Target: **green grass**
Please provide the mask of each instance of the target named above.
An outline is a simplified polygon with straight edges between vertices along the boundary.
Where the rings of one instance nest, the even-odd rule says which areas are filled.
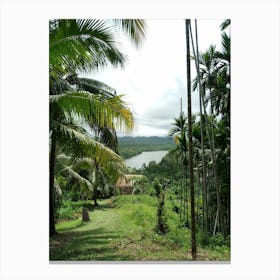
[[[85,260],[114,261],[119,261],[123,260],[130,261],[140,260],[159,261],[182,261],[191,260],[190,239],[190,232],[187,228],[178,227],[179,217],[171,208],[167,202],[167,212],[169,231],[165,236],[158,235],[154,230],[156,223],[156,219],[157,199],[146,195],[135,195],[133,196],[120,196],[114,199],[113,201],[109,199],[100,201],[101,206],[89,212],[90,216],[90,221],[85,223],[78,219],[72,221],[60,223],[56,227],[58,234],[50,240],[50,260],[69,260],[81,261]],[[229,247],[216,245],[214,248],[198,248],[198,260],[230,260],[230,252]]]
[[[83,225],[84,223],[81,218],[78,218],[78,219],[70,221],[60,223],[56,225],[56,230],[59,232],[61,232],[77,228]]]

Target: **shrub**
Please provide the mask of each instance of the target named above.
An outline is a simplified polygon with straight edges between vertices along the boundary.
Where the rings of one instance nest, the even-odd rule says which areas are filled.
[[[70,220],[76,218],[76,215],[74,214],[78,213],[70,206],[66,206],[68,207],[63,207],[59,209],[58,214],[59,219],[62,220]]]
[[[210,237],[208,233],[204,231],[200,231],[200,229],[197,233],[197,242],[199,246],[203,247],[208,246],[210,241]]]
[[[94,206],[92,202],[88,201],[79,201],[75,202],[71,201],[62,201],[62,203],[60,209],[58,210],[57,219],[62,220],[71,220],[81,216],[83,207],[84,208],[86,208],[90,211],[94,210]]]
[[[224,238],[223,234],[219,233],[218,232],[215,236],[211,236],[209,240],[209,246],[213,248],[216,247],[222,246],[226,246],[229,247],[230,245],[230,241],[229,237]]]
[[[155,229],[159,234],[165,234],[167,233],[169,229],[167,224],[167,220],[165,206],[165,191],[167,182],[166,182],[163,184],[161,184],[157,178],[154,181],[154,186],[158,199],[157,218],[157,225]]]

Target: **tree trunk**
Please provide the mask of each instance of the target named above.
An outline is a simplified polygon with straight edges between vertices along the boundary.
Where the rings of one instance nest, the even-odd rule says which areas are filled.
[[[211,130],[212,144],[214,152],[213,156],[214,172],[215,179],[217,188],[217,194],[220,196],[216,199],[220,200],[218,201],[219,205],[219,217],[221,230],[223,233],[225,238],[226,234],[224,216],[224,212],[222,211],[221,196],[221,188],[218,180],[217,167],[216,163],[215,144],[214,126],[213,121],[214,123],[213,112],[211,108],[210,118],[211,116]]]
[[[221,229],[225,235],[224,227],[224,223],[223,214],[221,207],[220,190],[218,182],[217,170],[216,165],[215,146],[214,142],[213,141],[214,136],[213,129],[211,131],[212,132],[210,136],[210,130],[210,129],[208,121],[208,116],[204,99],[205,93],[205,87],[203,90],[202,100],[206,124],[206,130],[209,141],[211,153],[211,157],[213,162],[214,184],[216,190],[217,204],[217,208],[220,218],[220,225]]]
[[[184,186],[183,188],[184,184],[184,170],[183,161],[182,163],[182,173],[181,182],[181,186],[180,201],[180,221],[182,221],[183,203],[183,194]]]
[[[205,160],[204,142],[203,123],[202,106],[201,87],[200,78],[199,63],[198,59],[199,55],[198,47],[197,30],[197,22],[195,19],[195,30],[196,46],[196,50],[195,52],[192,31],[191,32],[191,36],[193,51],[195,57],[195,61],[197,76],[197,80],[199,92],[199,101],[200,123],[200,136],[201,140],[200,141],[202,153],[202,183],[203,187],[202,194],[202,208],[203,222],[203,226],[204,230],[208,231],[208,216],[207,195],[206,175]]]
[[[186,180],[186,171],[184,171],[184,177],[183,192],[183,219],[185,222],[186,212],[186,183],[187,185]]]
[[[186,227],[189,228],[189,212],[188,207],[189,209],[188,204],[188,191],[187,176],[187,162],[186,157],[185,155],[185,160],[184,164],[185,174],[184,173],[185,177],[185,200],[186,216]]]
[[[89,216],[88,209],[83,207],[82,210],[82,221],[89,221],[90,220]]]
[[[93,196],[94,206],[98,206],[99,204],[97,202],[97,185],[98,179],[97,181],[98,171],[98,164],[95,164],[95,181],[93,185]]]
[[[51,236],[55,234],[56,233],[55,229],[54,212],[54,179],[55,167],[56,147],[56,141],[55,137],[54,132],[52,132],[51,143],[51,147],[49,163],[49,236]]]
[[[218,219],[218,214],[219,210],[217,209],[215,221],[213,232],[213,236],[215,236],[216,232],[217,223]]]
[[[205,160],[204,139],[203,123],[202,104],[202,96],[200,78],[199,63],[198,59],[199,55],[198,41],[197,28],[197,21],[195,18],[195,24],[196,44],[196,51],[195,53],[193,39],[192,42],[193,50],[194,54],[196,53],[195,57],[195,61],[197,74],[197,79],[199,91],[199,97],[200,117],[200,124],[201,140],[202,160],[202,179],[203,191],[202,189],[203,197],[203,201],[202,205],[203,211],[203,226],[204,230],[208,231],[208,215],[207,194],[206,175]]]
[[[187,59],[187,86],[188,108],[188,125],[189,131],[188,129],[189,151],[189,170],[190,186],[190,190],[191,212],[191,227],[192,259],[195,260],[196,258],[196,229],[195,212],[194,191],[194,187],[193,164],[193,154],[192,131],[192,122],[191,99],[191,85],[190,62],[190,57],[189,36],[190,20],[186,18],[185,22],[186,30],[186,41],[187,55],[186,53]]]
[[[199,161],[200,160],[196,159],[196,163],[197,173],[196,171],[197,179],[197,196],[200,197],[200,196],[203,191],[203,189],[201,193],[200,188],[201,188],[200,179],[200,175],[199,164],[198,166]],[[200,204],[198,203],[196,203],[196,217],[197,221],[199,221],[199,217],[201,212],[200,209]],[[204,217],[203,215],[203,221],[202,221],[204,224]],[[204,215],[204,213],[201,214]],[[202,207],[203,209],[203,204]]]

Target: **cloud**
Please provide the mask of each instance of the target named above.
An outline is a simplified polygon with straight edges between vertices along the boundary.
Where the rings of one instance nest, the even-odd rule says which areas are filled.
[[[123,39],[123,51],[129,58],[129,62],[124,70],[118,69],[109,69],[92,77],[104,82],[116,89],[119,94],[125,94],[124,99],[128,104],[134,113],[137,127],[132,135],[166,135],[171,127],[174,117],[178,116],[180,112],[180,98],[182,98],[182,105],[183,111],[187,112],[187,98],[186,67],[185,26],[183,20],[148,20],[148,34],[147,39],[138,51],[134,48]],[[201,21],[198,22],[199,36],[199,48],[204,51],[211,43],[219,45],[220,34],[219,27],[220,21]],[[192,93],[192,113],[199,112],[199,103],[198,92]],[[192,80],[195,76],[195,71],[194,62],[192,61],[191,71],[192,73]]]

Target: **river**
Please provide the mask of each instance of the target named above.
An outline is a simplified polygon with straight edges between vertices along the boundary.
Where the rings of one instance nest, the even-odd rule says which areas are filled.
[[[141,168],[143,164],[147,165],[150,163],[148,162],[154,161],[157,163],[159,163],[162,159],[169,151],[167,150],[162,150],[160,151],[145,151],[140,154],[137,155],[125,160],[125,164],[129,167],[139,169]]]

